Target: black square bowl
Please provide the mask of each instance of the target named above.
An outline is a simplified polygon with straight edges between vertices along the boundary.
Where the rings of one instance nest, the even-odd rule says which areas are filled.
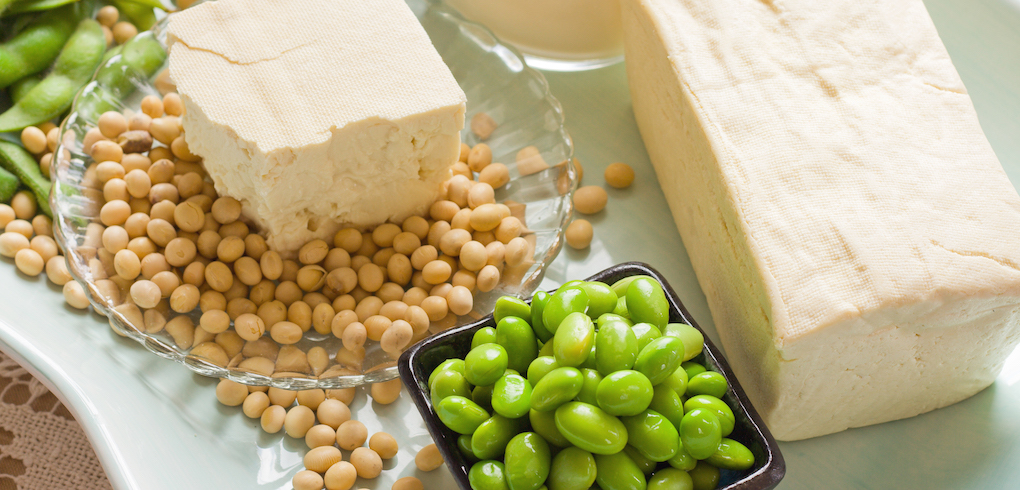
[[[405,352],[398,361],[400,376],[423,418],[430,433],[453,475],[462,489],[469,490],[468,472],[470,467],[457,448],[457,434],[446,427],[439,419],[431,403],[427,381],[430,374],[441,362],[451,358],[464,358],[469,351],[473,335],[478,329],[488,326],[495,327],[492,314],[475,322],[447,331],[423,341]],[[723,399],[733,410],[736,420],[734,431],[729,437],[745,444],[755,456],[755,466],[745,471],[722,470],[719,488],[729,490],[760,490],[774,488],[785,475],[785,463],[775,440],[756,412],[719,349],[706,336],[703,352],[693,360],[702,364],[709,370],[722,374],[730,386]],[[670,305],[670,322],[689,324],[701,330],[677,297],[675,292],[658,272],[646,264],[631,262],[613,266],[586,279],[611,284],[628,276],[641,275],[651,276],[661,283]]]

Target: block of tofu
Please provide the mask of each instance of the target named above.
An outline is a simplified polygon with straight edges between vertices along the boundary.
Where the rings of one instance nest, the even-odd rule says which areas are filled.
[[[1020,338],[1020,200],[981,130],[973,106],[921,0],[761,0],[623,0],[627,69],[637,122],[731,364],[774,435],[780,440],[797,440],[916,415],[966,399],[991,384]]]
[[[192,152],[202,157],[219,193],[240,200],[244,216],[258,226],[272,248],[288,256],[314,237],[330,240],[341,226],[365,227],[422,213],[436,198],[450,166],[458,160],[466,97],[404,0],[223,0],[205,3],[172,15],[167,31],[170,50],[170,74],[186,107],[183,119],[186,140]]]

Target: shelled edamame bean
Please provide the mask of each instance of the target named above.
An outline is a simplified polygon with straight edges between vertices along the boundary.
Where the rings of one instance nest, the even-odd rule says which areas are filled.
[[[715,488],[721,470],[745,471],[754,465],[754,454],[743,444],[729,437],[735,425],[733,410],[722,400],[729,388],[725,378],[695,361],[702,352],[704,335],[691,325],[670,322],[670,307],[660,284],[649,276],[632,276],[611,285],[596,282],[570,281],[551,294],[538,292],[530,305],[511,296],[498,299],[494,309],[495,328],[486,326],[475,333],[466,359],[447,359],[432,371],[428,382],[431,400],[441,421],[460,436],[458,448],[467,461],[473,462],[468,479],[475,489],[505,488],[535,490],[542,488],[587,488],[596,482],[603,489]]]

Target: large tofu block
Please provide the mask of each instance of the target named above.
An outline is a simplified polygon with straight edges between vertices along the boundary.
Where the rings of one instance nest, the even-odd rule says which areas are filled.
[[[963,400],[991,384],[1020,337],[1020,200],[983,134],[971,102],[920,0],[783,0],[623,0],[627,69],[637,122],[730,361],[753,402],[778,440],[797,440],[916,415]]]
[[[201,157],[220,194],[236,198],[242,203],[244,216],[255,223],[267,237],[270,247],[288,256],[314,237],[330,240],[341,226],[365,227],[422,213],[437,197],[450,165],[458,160],[466,97],[408,6],[401,0],[221,0],[203,4],[173,15],[169,24],[170,72],[185,105],[184,126],[189,149]]]

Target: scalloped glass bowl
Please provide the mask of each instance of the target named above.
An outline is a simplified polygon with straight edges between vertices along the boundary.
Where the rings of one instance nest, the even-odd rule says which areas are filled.
[[[534,259],[514,269],[505,270],[499,287],[487,293],[476,292],[473,311],[466,316],[433,323],[432,332],[473,321],[489,313],[499,295],[530,296],[562,245],[564,229],[572,213],[571,197],[577,181],[574,167],[568,163],[572,156],[572,141],[564,129],[561,105],[551,96],[543,75],[527,66],[518,52],[500,43],[486,28],[468,21],[439,5],[429,4],[424,0],[407,0],[468,97],[467,114],[468,122],[476,113],[488,113],[499,125],[485,141],[492,148],[493,160],[509,166],[511,181],[495,193],[498,202],[513,201],[525,205],[527,236],[534,248]],[[341,346],[339,339],[310,330],[296,346],[304,351],[316,346],[323,347],[331,357],[330,367],[318,375],[308,372],[268,376],[233,367],[236,361],[222,367],[179,347],[165,330],[153,333],[131,327],[131,308],[118,307],[96,284],[97,253],[102,226],[98,218],[102,192],[98,185],[83,185],[86,169],[95,162],[81,150],[85,131],[95,126],[101,111],[91,108],[100,107],[123,111],[138,111],[142,97],[159,93],[167,81],[161,67],[152,78],[140,73],[121,72],[130,83],[126,91],[93,80],[79,95],[74,109],[62,125],[63,141],[56,155],[62,155],[55,167],[53,201],[55,235],[66,255],[71,276],[82,284],[95,310],[108,317],[115,331],[138,342],[157,355],[183,364],[199,374],[230,379],[248,385],[274,386],[288,389],[343,388],[397,378],[396,359],[383,352],[374,341],[366,344],[366,356],[359,367],[334,359]],[[165,20],[137,40],[165,38]],[[517,162],[519,152],[526,147],[535,147],[540,155]],[[473,146],[481,141],[467,127],[462,133],[463,142]],[[78,104],[85,99],[100,100],[103,104]],[[200,311],[188,313],[197,325]],[[536,161],[543,170],[535,171]]]

